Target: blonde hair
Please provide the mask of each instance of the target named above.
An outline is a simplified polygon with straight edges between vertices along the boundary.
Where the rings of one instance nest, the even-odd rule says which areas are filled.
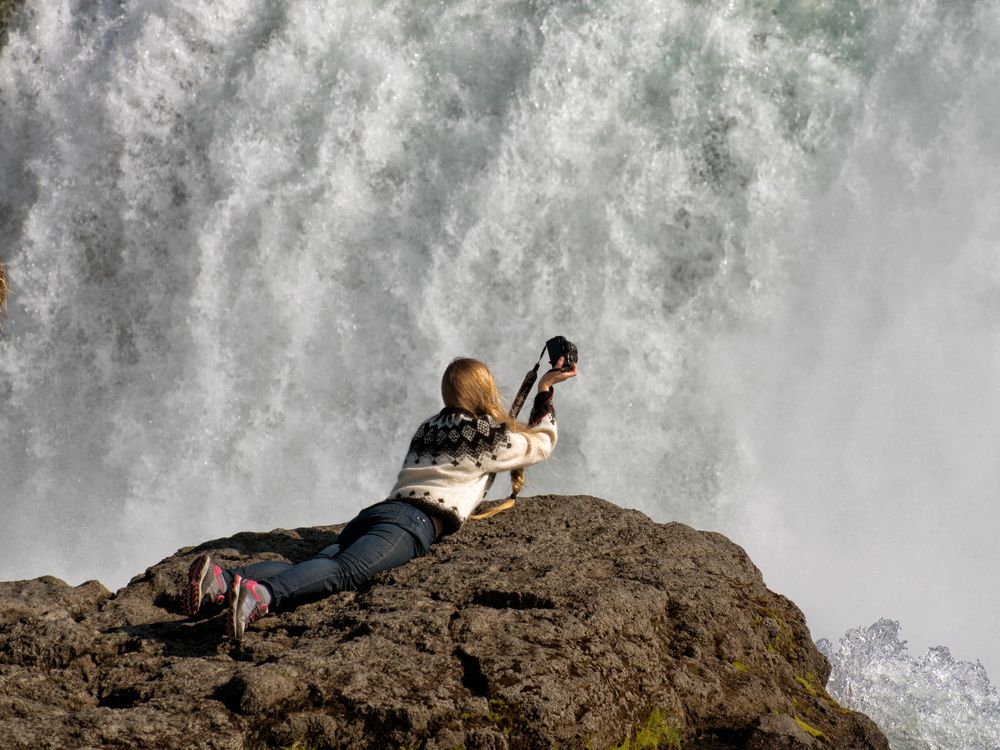
[[[525,432],[528,428],[509,415],[504,407],[493,376],[488,367],[481,361],[471,358],[457,358],[450,363],[442,377],[441,392],[445,406],[462,409],[476,415],[487,415],[515,432]],[[523,467],[511,471],[512,496],[516,496],[523,487],[525,481]]]

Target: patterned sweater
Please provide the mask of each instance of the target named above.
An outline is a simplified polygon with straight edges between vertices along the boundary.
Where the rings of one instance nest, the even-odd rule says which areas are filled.
[[[548,457],[556,443],[557,434],[551,389],[536,396],[528,431],[521,433],[512,431],[489,416],[475,415],[459,408],[446,408],[420,425],[413,438],[396,482],[387,499],[407,501],[444,522],[444,534],[456,531],[480,502],[488,488],[489,474],[521,468],[541,461]]]

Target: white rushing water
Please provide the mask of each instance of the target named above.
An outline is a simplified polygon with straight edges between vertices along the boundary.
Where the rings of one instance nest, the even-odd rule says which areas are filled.
[[[282,2],[278,0],[28,0],[0,57],[0,255],[12,280],[9,314],[0,338],[0,580],[54,574],[75,582],[95,577],[114,587],[181,546],[243,530],[339,522],[389,490],[413,426],[436,409],[439,372],[457,354],[484,358],[511,394],[549,336],[564,333],[581,347],[581,376],[559,392],[560,446],[552,460],[529,472],[527,492],[586,493],[729,535],[748,549],[769,583],[803,607],[816,637],[888,616],[901,620],[917,647],[947,643],[958,657],[1000,674],[1000,600],[990,594],[1000,562],[1000,429],[1000,98],[1000,7],[988,0],[694,2],[682,0]]]
[[[828,691],[843,704],[868,715],[877,722],[889,739],[892,750],[994,750],[1000,746],[1000,695],[990,683],[983,665],[954,659],[946,647],[933,647],[917,658],[911,657],[904,640],[900,639],[900,624],[894,620],[882,619],[867,628],[854,628],[847,632],[836,649],[824,638],[817,645],[830,660],[833,668],[827,687]]]

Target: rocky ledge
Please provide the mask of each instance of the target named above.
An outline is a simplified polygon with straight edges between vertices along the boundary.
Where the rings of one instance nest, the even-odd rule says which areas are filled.
[[[96,581],[73,587],[53,578],[0,584],[0,730],[5,748],[467,748],[695,748],[765,750],[819,748],[889,750],[886,740],[869,718],[839,706],[824,690],[830,666],[813,644],[799,608],[765,587],[761,574],[740,547],[716,533],[701,532],[677,523],[661,524],[597,498],[546,496],[520,499],[515,507],[488,520],[472,522],[434,547],[429,555],[377,578],[369,587],[265,618],[254,625],[239,649],[225,642],[218,612],[187,622],[179,613],[177,593],[192,557],[207,549],[226,565],[273,557],[300,560],[334,541],[340,526],[244,533],[178,551],[113,595]]]

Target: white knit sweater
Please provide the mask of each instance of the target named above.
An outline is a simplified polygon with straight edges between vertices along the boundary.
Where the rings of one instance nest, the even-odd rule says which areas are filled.
[[[531,465],[547,458],[556,444],[557,432],[554,414],[549,401],[543,405],[544,413],[537,423],[525,432],[515,432],[488,416],[477,416],[458,408],[446,408],[420,425],[412,440],[402,468],[387,499],[406,501],[443,520],[446,534],[457,530],[473,511],[485,494],[489,475]]]

